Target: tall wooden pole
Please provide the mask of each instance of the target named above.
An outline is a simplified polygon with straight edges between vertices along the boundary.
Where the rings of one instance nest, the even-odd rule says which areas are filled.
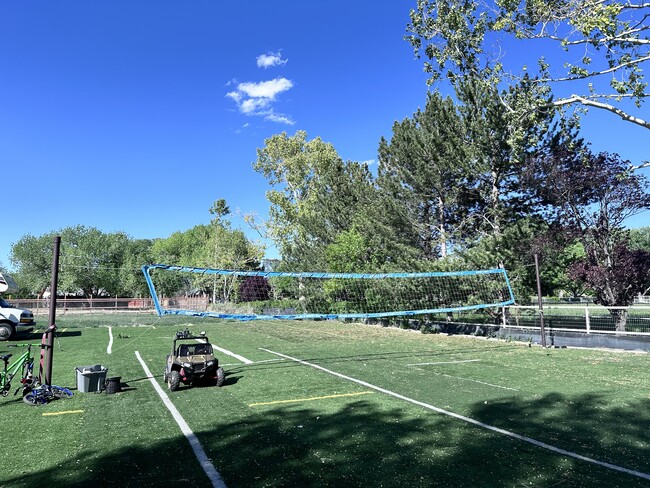
[[[537,287],[538,303],[540,323],[541,345],[546,348],[546,339],[544,321],[543,305],[541,287],[541,283],[539,269],[538,254],[534,255],[536,273]]]
[[[55,235],[53,245],[53,252],[52,273],[50,291],[49,325],[48,327],[45,347],[46,351],[44,379],[45,384],[52,385],[52,368],[54,344],[54,333],[56,329],[55,321],[56,317],[57,286],[58,282],[59,258],[61,237]]]

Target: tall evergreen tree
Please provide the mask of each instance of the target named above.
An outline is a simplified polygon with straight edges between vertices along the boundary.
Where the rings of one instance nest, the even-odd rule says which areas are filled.
[[[436,94],[429,94],[424,111],[418,110],[412,117],[394,123],[392,136],[389,142],[382,137],[379,148],[378,184],[387,210],[385,217],[393,227],[399,229],[397,233],[405,243],[417,249],[422,258],[431,260],[448,254],[450,244],[454,239],[457,227],[467,215],[467,202],[471,200],[472,185],[467,172],[467,156],[463,122],[452,100]]]

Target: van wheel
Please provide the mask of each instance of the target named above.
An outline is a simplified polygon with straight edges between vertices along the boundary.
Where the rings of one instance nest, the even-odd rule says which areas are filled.
[[[0,341],[9,340],[13,335],[14,330],[12,326],[8,324],[2,323],[4,324],[0,324]]]

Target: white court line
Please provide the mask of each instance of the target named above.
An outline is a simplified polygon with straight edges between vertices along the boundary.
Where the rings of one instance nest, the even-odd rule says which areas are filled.
[[[225,349],[220,347],[215,344],[211,343],[212,347],[217,350],[236,359],[246,364],[253,364],[253,361],[250,360],[242,356]],[[201,342],[200,339],[196,339],[197,342]]]
[[[218,346],[214,344],[212,344],[213,348],[225,354],[235,358],[242,362],[246,364],[251,364],[254,362],[242,356],[227,350]]]
[[[451,378],[467,381],[473,382],[488,386],[507,390],[516,391],[521,391],[514,388],[501,386],[488,383],[473,379],[460,377],[442,373],[433,372],[432,374],[434,374]],[[408,364],[405,366],[419,366],[430,365],[449,364],[464,363],[475,362],[479,362],[481,359],[474,359],[470,360],[462,360],[454,361],[436,362],[420,363]]]
[[[450,364],[465,363],[474,362],[478,362],[481,360],[479,359],[472,359],[470,360],[466,360],[448,361],[436,362],[420,363],[408,364],[405,366],[419,366],[429,365]]]
[[[112,326],[110,326],[108,327],[109,337],[109,341],[106,352],[108,353],[106,354],[110,354],[112,353],[113,337],[112,330]]]
[[[200,443],[195,435],[167,395],[156,381],[137,350],[135,354],[143,369],[147,377],[180,428],[182,432],[188,440],[198,460],[204,471],[210,480],[214,488],[227,488],[225,482],[208,457]]]
[[[257,361],[252,362],[245,364],[248,365],[256,365],[261,363],[278,362],[286,361],[286,360],[282,358],[277,358],[279,359],[273,359]],[[220,366],[245,366],[239,363],[230,363],[228,364],[223,364]]]
[[[525,442],[529,443],[556,453],[634,476],[648,480],[650,480],[650,474],[645,473],[633,470],[616,465],[591,458],[547,444],[529,437],[518,434],[463,416],[405,396],[371,384],[364,381],[347,376],[325,368],[321,366],[264,348],[259,349],[275,355],[309,366],[327,373],[394,397],[422,407],[469,423],[510,437]]]

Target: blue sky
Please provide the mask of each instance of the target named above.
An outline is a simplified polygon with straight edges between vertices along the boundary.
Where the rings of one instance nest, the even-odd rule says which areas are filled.
[[[231,209],[267,215],[266,181],[251,168],[258,149],[271,134],[305,130],[310,139],[318,136],[333,144],[344,160],[376,161],[379,137],[390,138],[392,123],[410,115],[424,104],[427,90],[421,61],[415,60],[410,45],[402,39],[415,1],[380,2],[365,0],[314,2],[278,1],[220,2],[213,1],[89,2],[71,1],[54,2],[36,1],[4,2],[0,19],[0,166],[3,223],[0,228],[0,264],[10,268],[10,246],[26,234],[38,236],[70,226],[85,225],[107,232],[122,231],[134,238],[166,237],[210,220],[208,209],[216,199],[225,198]],[[596,150],[616,152],[636,163],[648,158],[650,131],[593,111],[584,121],[584,134]],[[640,216],[631,225],[649,225]],[[234,225],[246,230],[245,224],[234,218]]]

